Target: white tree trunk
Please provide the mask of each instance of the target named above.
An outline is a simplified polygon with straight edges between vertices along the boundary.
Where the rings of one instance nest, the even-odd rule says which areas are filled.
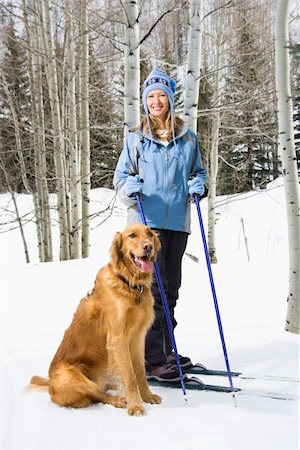
[[[59,97],[57,72],[53,38],[51,27],[51,20],[49,0],[41,0],[41,24],[45,57],[45,64],[49,93],[52,118],[54,149],[54,157],[56,176],[56,188],[58,212],[60,232],[60,259],[65,260],[70,259],[69,232],[69,225],[67,209],[66,170],[66,164],[64,150],[64,142],[61,124],[61,119]]]
[[[215,56],[214,71],[215,71],[213,87],[213,98],[212,103],[215,111],[212,115],[211,122],[211,141],[209,159],[209,176],[210,184],[208,196],[208,246],[211,263],[217,263],[215,234],[216,216],[216,208],[215,204],[216,198],[216,192],[218,169],[218,160],[219,138],[220,127],[221,123],[219,105],[220,107],[221,89],[221,60],[223,41],[223,36],[224,22],[217,11],[213,23],[213,31],[215,38]]]
[[[81,33],[82,38],[81,45],[81,59],[80,64],[81,68],[80,73],[81,77],[80,84],[80,95],[79,97],[80,105],[81,153],[81,183],[82,205],[82,257],[89,257],[90,235],[89,210],[90,196],[90,139],[89,116],[89,36],[87,22],[87,4],[88,0],[82,0],[81,5],[81,24],[82,28]]]
[[[48,189],[47,180],[45,138],[43,99],[42,60],[41,56],[42,49],[37,27],[30,27],[28,20],[29,8],[27,0],[23,0],[23,6],[24,22],[28,43],[27,53],[30,78],[31,109],[32,115],[33,139],[36,193],[32,193],[34,200],[37,232],[39,253],[39,260],[42,262],[48,262],[53,260],[52,247],[52,239]],[[31,6],[36,12],[39,11],[35,1]]]
[[[188,57],[187,66],[187,72],[185,85],[184,106],[184,116],[193,131],[197,132],[197,110],[199,95],[200,77],[201,59],[202,29],[201,22],[203,11],[203,0],[191,0],[190,5],[190,16],[189,39]]]
[[[36,72],[35,76],[36,80],[36,108],[35,112],[36,116],[37,134],[37,138],[35,141],[35,157],[37,166],[36,170],[39,174],[36,182],[37,190],[39,197],[39,202],[41,210],[42,223],[41,227],[43,256],[43,261],[48,262],[53,260],[52,238],[51,223],[51,219],[47,178],[46,146],[45,139],[45,128],[43,100],[43,76],[42,69],[41,44],[37,38],[38,46],[38,50],[34,57],[34,62],[36,68]]]
[[[217,263],[216,246],[215,236],[216,214],[215,206],[216,194],[216,187],[218,168],[218,150],[219,140],[220,118],[220,114],[218,111],[212,115],[211,143],[211,147],[209,161],[209,177],[210,183],[208,197],[208,242],[209,254],[211,263]],[[218,73],[215,75],[218,76]]]
[[[125,40],[124,63],[125,70],[124,81],[124,133],[126,134],[129,129],[137,125],[140,121],[140,51],[139,34],[138,11],[137,0],[125,0],[123,3],[125,14]]]
[[[285,328],[289,332],[299,333],[300,271],[300,251],[299,247],[300,237],[299,210],[299,190],[297,172],[297,163],[295,151],[293,120],[293,112],[289,71],[289,37],[288,28],[289,6],[289,0],[277,0],[275,35],[276,80],[276,86],[278,101],[279,148],[282,161],[283,175],[285,191],[288,229],[289,261],[289,279],[287,312]]]
[[[68,157],[70,202],[69,209],[70,231],[70,255],[71,259],[78,259],[82,257],[81,208],[81,182],[80,163],[78,146],[77,131],[76,98],[76,81],[75,58],[75,42],[73,32],[73,21],[71,11],[70,0],[67,0],[65,4],[66,41],[66,74],[67,82],[65,99],[66,105],[66,112],[65,116],[67,134],[66,145]]]

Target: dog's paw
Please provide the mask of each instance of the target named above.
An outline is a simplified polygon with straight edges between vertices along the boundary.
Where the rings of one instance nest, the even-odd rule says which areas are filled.
[[[128,408],[128,415],[133,416],[141,416],[146,414],[146,412],[143,406],[141,405],[137,405]]]
[[[124,408],[128,405],[127,404],[126,398],[119,396],[115,396],[113,402],[113,406],[115,406],[117,408]]]
[[[161,399],[162,400],[160,396],[152,393],[150,391],[150,393],[144,396],[143,397],[143,401],[147,403],[156,404],[157,404],[161,403]]]

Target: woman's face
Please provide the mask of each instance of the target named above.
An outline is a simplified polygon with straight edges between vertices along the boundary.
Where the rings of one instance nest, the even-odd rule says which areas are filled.
[[[158,90],[154,90],[150,91],[148,95],[146,100],[148,109],[150,114],[158,119],[164,119],[169,110],[169,106],[168,97],[166,93],[164,91],[157,89]]]

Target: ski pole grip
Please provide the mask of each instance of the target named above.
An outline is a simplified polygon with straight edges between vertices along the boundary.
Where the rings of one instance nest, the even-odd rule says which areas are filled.
[[[134,176],[139,175],[134,172],[130,173],[129,176],[131,176],[136,177]],[[145,181],[141,178],[140,177],[140,182],[142,183]]]
[[[197,175],[195,173],[191,173],[189,177],[189,180],[193,180]],[[192,199],[193,197],[196,202],[196,198],[200,199],[200,195],[196,194],[191,195]]]
[[[139,192],[135,192],[131,194],[130,197],[137,197],[139,194]],[[139,175],[134,172],[130,173],[129,176],[131,176],[136,177],[134,176]],[[143,183],[144,181],[144,180],[140,178],[140,182]]]
[[[190,196],[192,197],[196,200],[197,197],[200,200],[206,197],[208,193],[208,188],[204,185],[205,190],[203,195],[198,194],[194,194]],[[191,173],[189,177],[189,180],[192,180],[197,177],[197,174],[193,173]]]
[[[139,175],[134,172],[130,173],[129,176],[131,176],[136,177],[134,176]],[[140,180],[142,184],[144,181],[141,177]]]

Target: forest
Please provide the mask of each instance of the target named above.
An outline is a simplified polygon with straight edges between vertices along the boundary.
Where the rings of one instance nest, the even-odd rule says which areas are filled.
[[[299,6],[297,1],[274,0],[137,0],[0,0],[0,192],[9,194],[9,200],[1,216],[1,232],[6,232],[13,227],[19,227],[27,263],[29,258],[24,228],[29,221],[35,222],[40,262],[53,261],[53,227],[59,227],[60,261],[90,256],[90,193],[93,188],[113,188],[112,179],[124,139],[129,130],[140,122],[143,114],[140,97],[142,83],[154,67],[159,67],[176,81],[175,109],[198,135],[204,162],[209,171],[210,185],[208,200],[208,243],[211,262],[216,263],[215,235],[217,196],[230,196],[263,189],[280,175],[284,178],[289,241],[290,303],[293,314],[299,310],[299,192],[298,188],[300,140],[300,47]],[[33,200],[34,210],[26,217],[19,212],[18,197],[27,193]]]
[[[60,133],[63,142],[66,170],[72,171],[72,153],[83,147],[82,141],[89,139],[89,167],[87,171],[92,187],[112,187],[112,178],[117,159],[123,145],[124,123],[124,97],[131,81],[125,79],[126,55],[130,46],[128,4],[137,2],[138,26],[136,47],[139,51],[141,84],[153,66],[158,66],[177,80],[176,111],[183,114],[189,41],[190,8],[193,2],[178,0],[129,2],[117,0],[64,1],[22,0],[0,2],[1,26],[0,38],[1,78],[0,90],[1,130],[0,150],[1,160],[1,172],[0,191],[6,192],[9,185],[16,192],[30,192],[37,188],[37,177],[45,175],[45,186],[49,192],[54,192],[57,179],[55,155],[55,134]],[[211,146],[215,144],[217,127],[218,163],[217,194],[229,194],[261,188],[281,174],[281,164],[278,154],[274,54],[274,22],[276,2],[272,0],[238,1],[210,0],[203,2],[201,14],[201,48],[198,55],[201,75],[197,113],[197,129],[206,163],[210,163]],[[299,48],[299,11],[296,6],[290,11],[291,57],[291,76],[297,149],[299,153],[300,77]],[[43,39],[50,39],[54,60],[44,49]],[[56,103],[57,113],[52,113],[51,102]],[[35,155],[38,151],[41,160],[38,166]],[[88,106],[84,103],[88,93]],[[137,125],[130,119],[130,125]]]
[[[61,260],[88,256],[89,242],[89,190],[97,187],[112,188],[112,179],[126,132],[140,122],[142,113],[140,97],[141,85],[153,67],[159,67],[177,81],[175,111],[189,122],[199,138],[204,164],[208,167],[211,183],[209,199],[209,230],[211,254],[213,259],[213,230],[215,222],[215,199],[217,195],[229,195],[261,189],[283,173],[279,149],[275,65],[275,30],[276,0],[176,0],[154,1],[138,0],[1,0],[0,5],[0,192],[10,192],[16,215],[12,221],[20,226],[21,234],[24,218],[19,216],[16,194],[27,193],[34,198],[35,216],[41,261],[52,261],[51,225],[53,211],[57,212],[61,238]],[[299,173],[300,119],[300,41],[299,10],[296,2],[292,1],[289,8],[289,68],[295,147]]]

